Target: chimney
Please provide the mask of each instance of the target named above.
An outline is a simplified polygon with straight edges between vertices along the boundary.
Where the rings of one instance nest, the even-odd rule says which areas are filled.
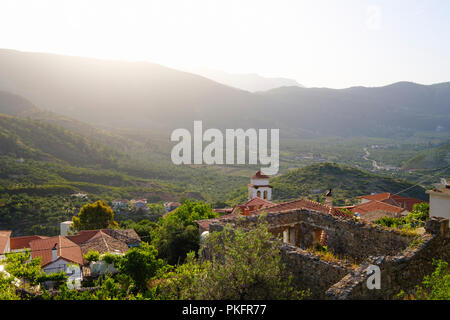
[[[57,251],[57,243],[55,243],[54,247],[52,249],[52,262],[57,260],[58,256]]]
[[[330,188],[325,195],[326,196],[325,203],[326,206],[332,207],[332,189]]]
[[[72,221],[65,221],[60,223],[60,235],[63,236],[67,236],[70,232],[70,228],[73,223]]]

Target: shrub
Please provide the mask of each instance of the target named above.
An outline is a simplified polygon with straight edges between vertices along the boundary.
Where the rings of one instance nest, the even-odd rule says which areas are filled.
[[[100,259],[100,253],[97,251],[93,250],[89,250],[89,252],[88,253],[84,255],[84,259],[89,262],[99,261]]]
[[[422,282],[422,286],[417,286],[415,291],[408,294],[402,290],[398,295],[398,297],[408,300],[450,300],[450,271],[448,265],[448,263],[442,260],[437,260],[435,259],[432,264],[436,267],[434,271],[431,275],[425,276]]]

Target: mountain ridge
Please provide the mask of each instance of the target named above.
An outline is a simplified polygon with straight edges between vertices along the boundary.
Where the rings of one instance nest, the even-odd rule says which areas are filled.
[[[106,126],[118,128],[152,128],[156,131],[168,133],[178,127],[191,128],[194,120],[202,120],[205,126],[222,129],[229,128],[279,128],[281,136],[297,138],[308,134],[313,137],[328,136],[372,136],[377,137],[408,136],[417,131],[441,131],[450,133],[450,84],[420,85],[407,82],[401,82],[376,88],[356,87],[341,89],[286,87],[253,93],[223,85],[201,76],[146,62],[127,62],[39,53],[39,54],[0,49],[0,90],[11,91],[22,96],[42,108],[97,126]]]

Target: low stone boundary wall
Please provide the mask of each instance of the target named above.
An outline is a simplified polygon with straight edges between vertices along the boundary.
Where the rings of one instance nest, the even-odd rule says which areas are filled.
[[[334,262],[330,262],[322,260],[317,256],[309,252],[294,246],[288,245],[283,245],[281,249],[282,255],[282,260],[286,265],[287,269],[292,273],[294,283],[298,289],[303,290],[310,289],[312,296],[309,298],[318,299],[325,299],[325,291],[333,284],[337,282],[345,276],[351,270],[351,266],[343,263]]]
[[[269,225],[269,230],[275,235],[279,235],[287,228],[295,231],[296,246],[283,245],[283,259],[294,277],[294,281],[299,289],[310,289],[315,299],[395,299],[401,290],[408,291],[421,284],[424,277],[434,272],[433,259],[442,259],[450,263],[450,243],[449,220],[437,217],[431,217],[425,228],[426,232],[422,235],[405,233],[369,223],[365,223],[346,218],[337,217],[309,210],[291,210],[274,214],[269,214],[263,218]],[[327,238],[327,249],[336,255],[354,258],[360,265],[355,271],[346,265],[322,260],[317,256],[304,250],[312,245],[312,236],[317,230],[326,232]],[[259,216],[250,216],[237,218],[210,225],[210,232],[221,231],[225,223],[230,223],[235,227],[250,228],[253,224],[258,222]],[[381,280],[381,289],[367,289],[368,271],[369,265],[375,265],[380,268]]]
[[[269,224],[269,230],[275,234],[280,234],[284,227],[297,225],[300,234],[297,237],[300,244],[297,245],[305,249],[313,245],[313,235],[315,230],[322,230],[326,232],[327,236],[327,244],[328,250],[336,254],[351,257],[360,262],[364,261],[368,256],[391,255],[395,255],[405,249],[413,239],[414,235],[403,234],[397,230],[387,228],[369,223],[362,222],[347,218],[338,217],[310,210],[291,210],[274,214],[269,214],[263,219]],[[232,218],[228,220],[224,220],[219,224],[210,224],[210,231],[220,231],[221,227],[220,224],[232,223],[232,225],[246,228],[258,222],[259,216],[249,216],[245,217]]]
[[[329,299],[336,299],[340,300],[353,299],[396,299],[398,294],[402,289],[406,292],[415,288],[415,286],[421,284],[424,276],[431,274],[434,270],[433,259],[442,259],[450,263],[450,236],[448,225],[448,219],[432,217],[428,222],[426,228],[427,232],[420,238],[418,243],[406,249],[398,255],[394,256],[387,256],[369,257],[358,269],[344,277],[342,280],[332,286],[327,291],[325,296]],[[369,277],[368,270],[370,264],[379,266],[381,273],[381,282],[380,289],[375,289],[369,290],[367,286],[367,281]]]

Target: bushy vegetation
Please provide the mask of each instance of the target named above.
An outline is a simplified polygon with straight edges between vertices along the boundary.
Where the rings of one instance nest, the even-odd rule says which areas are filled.
[[[89,250],[88,253],[83,256],[86,261],[91,262],[99,261],[100,259],[100,253],[97,251],[93,250]]]
[[[188,252],[193,251],[198,251],[199,247],[199,241],[200,237],[198,227],[194,221],[196,220],[207,219],[218,217],[218,214],[214,212],[209,205],[202,202],[194,202],[187,200],[173,212],[160,219],[158,224],[151,233],[152,238],[152,242],[158,250],[160,256],[169,262],[169,264],[178,264],[183,262]]]
[[[281,260],[280,243],[269,232],[266,224],[260,224],[249,231],[239,229],[233,230],[227,227],[223,232],[212,234],[206,239],[205,248],[197,258],[194,251],[188,253],[185,263],[172,267],[158,257],[157,249],[153,245],[143,242],[141,246],[130,249],[125,255],[111,255],[111,260],[103,254],[100,259],[115,266],[119,272],[114,274],[105,274],[95,281],[96,289],[82,291],[68,289],[66,282],[67,278],[64,273],[46,274],[40,269],[40,259],[29,260],[29,252],[9,254],[6,263],[6,268],[12,276],[28,282],[32,285],[49,281],[58,283],[56,293],[51,294],[41,287],[41,298],[61,300],[168,299],[301,299],[308,296],[308,292],[296,290],[292,282],[292,277]],[[12,279],[1,277],[0,282],[0,299],[18,299]],[[91,252],[87,255],[95,260],[99,258],[98,253]],[[209,260],[203,259],[209,256]]]
[[[447,262],[437,259],[432,262],[435,267],[434,272],[430,275],[425,276],[422,282],[422,286],[417,286],[413,292],[407,293],[401,291],[397,296],[406,300],[450,300],[450,269]]]
[[[383,217],[373,222],[386,227],[402,229],[413,229],[424,226],[426,222],[429,217],[429,204],[424,202],[418,204],[414,204],[413,209],[406,217],[402,217],[398,218],[394,217]]]
[[[268,231],[266,224],[260,224],[248,231],[226,227],[222,232],[210,234],[205,243],[205,250],[202,254],[209,257],[208,261],[197,258],[191,253],[185,264],[177,267],[173,272],[166,274],[165,281],[161,282],[158,288],[162,297],[172,299],[220,299],[243,300],[268,299],[301,299],[308,295],[307,292],[296,290],[292,283],[292,277],[286,269],[281,260],[281,254],[279,244]]]

